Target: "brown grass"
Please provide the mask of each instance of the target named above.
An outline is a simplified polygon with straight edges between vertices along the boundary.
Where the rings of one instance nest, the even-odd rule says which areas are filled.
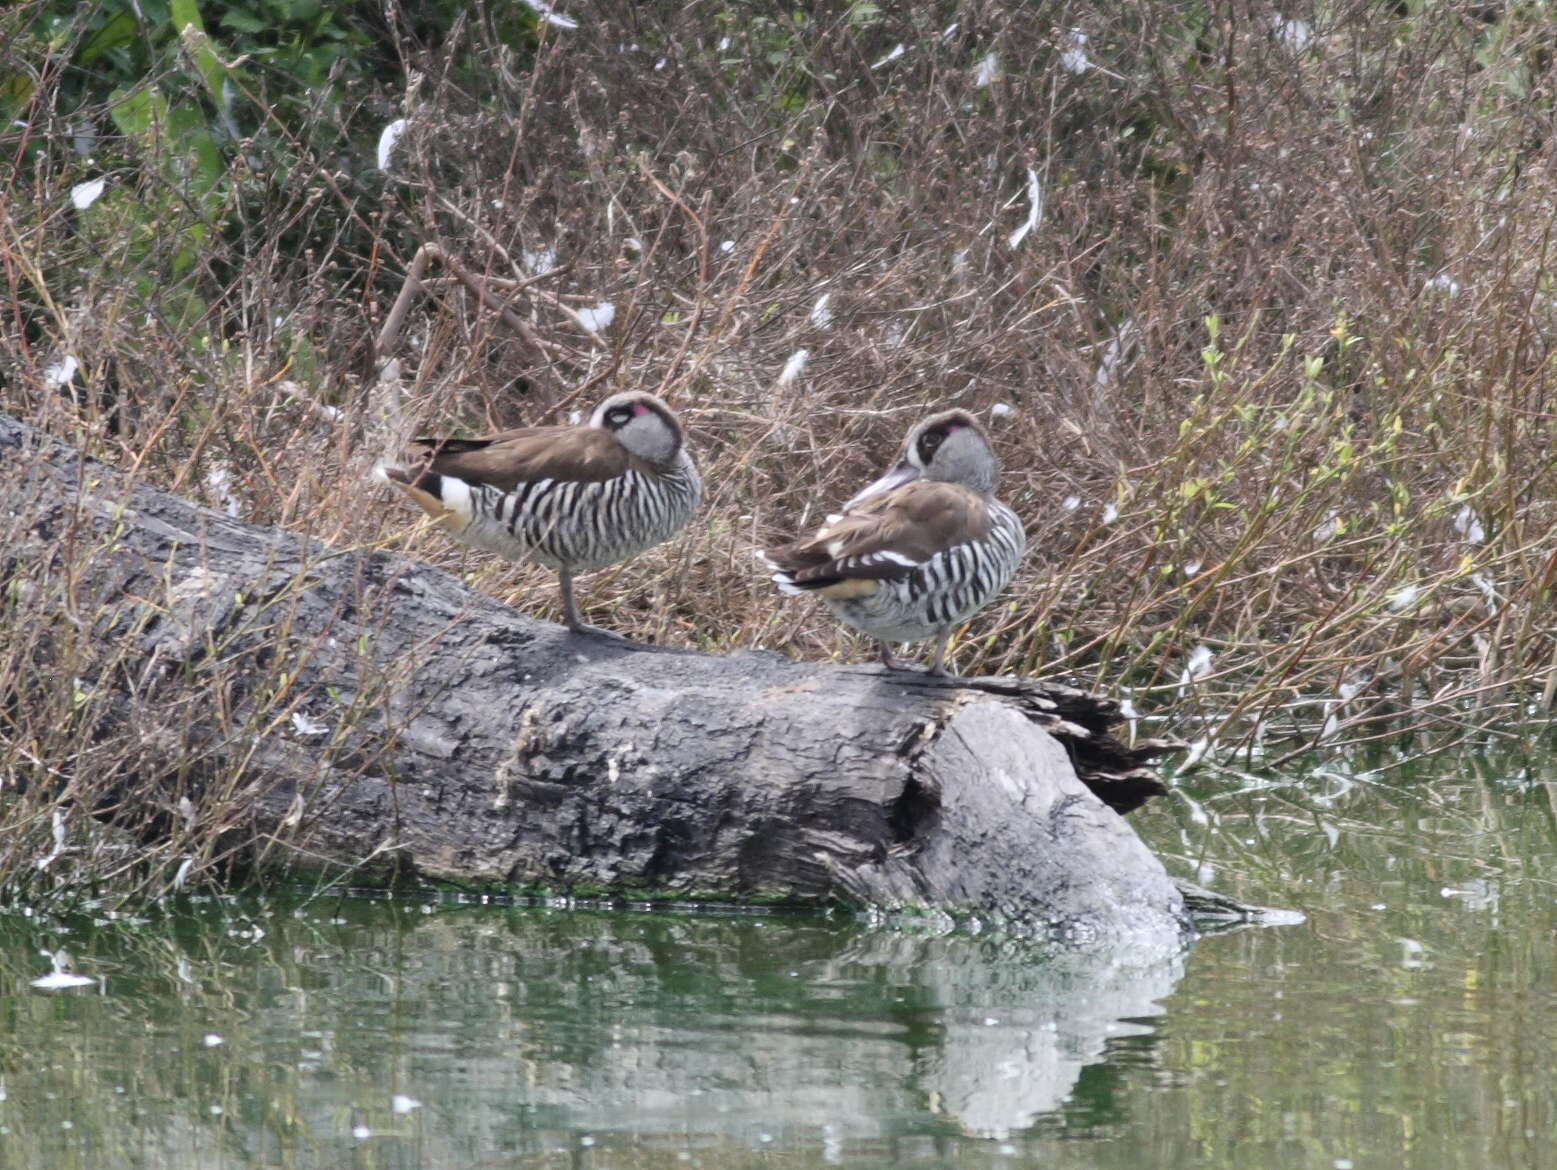
[[[534,50],[499,43],[480,13],[434,49],[403,43],[405,74],[288,122],[267,105],[264,71],[250,64],[241,143],[215,195],[191,192],[172,132],[116,136],[104,117],[91,160],[72,151],[72,125],[40,108],[27,130],[4,130],[0,156],[19,161],[0,220],[0,406],[170,489],[335,543],[402,547],[543,618],[559,616],[553,575],[460,551],[363,478],[387,442],[371,347],[416,248],[433,242],[507,297],[525,333],[435,266],[398,350],[406,415],[419,429],[462,432],[563,419],[619,387],[662,388],[685,417],[708,484],[708,501],[685,539],[584,582],[585,616],[633,636],[716,650],[758,644],[808,658],[862,658],[867,650],[817,606],[780,598],[750,556],[757,545],[804,529],[890,460],[914,419],[947,402],[986,413],[1005,463],[1001,494],[1027,521],[1031,551],[1019,580],[954,643],[959,670],[1058,673],[1127,697],[1191,738],[1281,754],[1419,728],[1442,740],[1523,732],[1552,703],[1557,667],[1551,598],[1557,553],[1552,411],[1553,70],[1536,10],[1337,4],[1292,21],[1261,5],[1204,8],[1153,1],[1137,6],[834,5],[806,18],[785,5],[569,5],[575,31],[543,27]],[[377,130],[402,113],[410,120],[388,176],[372,166]],[[1042,218],[1016,247],[1008,239],[1027,217],[1029,170],[1042,187]],[[108,192],[84,212],[71,208],[72,185],[101,174]],[[606,300],[616,318],[598,337],[581,328],[576,312]],[[81,372],[61,388],[43,372],[68,353]],[[1087,35],[1085,71],[1065,67],[1074,27]],[[809,359],[788,385],[779,374],[800,349]],[[350,153],[314,151],[345,134]]]

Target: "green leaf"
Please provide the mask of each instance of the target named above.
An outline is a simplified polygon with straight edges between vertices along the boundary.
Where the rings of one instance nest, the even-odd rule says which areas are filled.
[[[166,126],[168,117],[168,104],[159,92],[149,87],[127,91],[121,88],[110,94],[110,116],[118,130],[127,136],[139,136],[147,133],[155,126]]]
[[[223,101],[223,83],[226,77],[226,70],[212,48],[201,17],[197,0],[170,0],[170,20],[175,34],[183,39],[187,49],[192,53],[197,68],[220,109]],[[193,29],[193,35],[184,38],[185,29]]]
[[[231,8],[224,13],[219,22],[222,26],[243,34],[256,34],[266,31],[270,26],[265,20],[245,9]]]
[[[210,192],[222,179],[226,168],[220,151],[212,138],[204,112],[192,104],[185,103],[170,109],[168,113],[169,138],[176,149],[194,157],[188,173],[191,188],[202,194]]]
[[[122,11],[111,19],[95,33],[82,49],[77,63],[83,67],[89,67],[107,52],[133,41],[138,30],[134,15],[128,11]]]
[[[32,98],[35,91],[35,84],[31,78],[19,73],[6,76],[0,80],[0,112],[4,112],[7,124]]]

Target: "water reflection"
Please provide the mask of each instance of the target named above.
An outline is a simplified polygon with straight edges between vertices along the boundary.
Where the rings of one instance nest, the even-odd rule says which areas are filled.
[[[523,1157],[661,1138],[683,1152],[698,1140],[815,1151],[834,1163],[859,1144],[920,1133],[1005,1138],[1059,1107],[1114,1040],[1151,1034],[1147,1024],[1182,973],[1182,955],[1136,965],[1123,958],[1051,957],[1011,941],[863,929],[841,920],[406,907],[385,903],[311,904],[271,913],[225,905],[196,919],[126,930],[105,922],[6,947],[0,975],[13,1014],[2,1058],[12,1124],[4,1140],[56,1165],[60,1156],[156,1148],[156,1165],[327,1165],[368,1143],[379,1147],[373,1164],[457,1163],[482,1153]],[[48,944],[69,940],[77,967],[101,979],[94,994],[74,998],[21,996]],[[44,1034],[55,1060],[40,1064],[30,1056]]]
[[[1296,776],[1256,787],[1213,773],[1136,822],[1175,866],[1247,901],[1303,909],[1303,925],[1203,939],[1188,955],[1151,960],[1050,955],[1010,941],[868,928],[843,918],[701,916],[460,907],[324,900],[267,907],[228,901],[140,924],[107,918],[43,924],[0,914],[0,1167],[569,1167],[989,1167],[1055,1170],[1181,1166],[1273,1170],[1382,1166],[1451,1170],[1550,1165],[1557,1099],[1550,1054],[1557,1050],[1557,783],[1516,783],[1449,767],[1406,784],[1359,776],[1347,787]],[[50,992],[31,985],[57,968],[97,982]]]

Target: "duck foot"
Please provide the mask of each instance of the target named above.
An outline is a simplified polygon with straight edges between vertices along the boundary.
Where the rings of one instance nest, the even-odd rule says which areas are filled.
[[[626,642],[630,641],[625,635],[578,620],[566,622],[568,630],[573,633],[581,635],[598,637],[604,640],[618,642]]]

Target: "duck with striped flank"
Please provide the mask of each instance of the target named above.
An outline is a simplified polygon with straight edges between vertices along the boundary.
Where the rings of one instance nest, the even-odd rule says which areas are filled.
[[[701,479],[687,450],[682,427],[672,409],[654,394],[628,391],[600,402],[585,425],[518,428],[479,439],[418,439],[402,466],[380,464],[377,475],[406,495],[460,541],[517,560],[533,560],[559,571],[565,625],[574,632],[617,636],[580,620],[573,595],[573,576],[621,562],[671,538],[685,526],[702,499]]]
[[[783,593],[819,595],[840,621],[880,641],[882,662],[891,669],[908,669],[890,652],[890,644],[936,639],[931,675],[946,676],[944,658],[951,632],[1007,586],[1025,551],[1025,532],[1015,513],[993,497],[1000,467],[987,436],[970,413],[950,409],[923,420],[908,435],[904,457],[899,466],[859,492],[813,536],[762,553]]]

